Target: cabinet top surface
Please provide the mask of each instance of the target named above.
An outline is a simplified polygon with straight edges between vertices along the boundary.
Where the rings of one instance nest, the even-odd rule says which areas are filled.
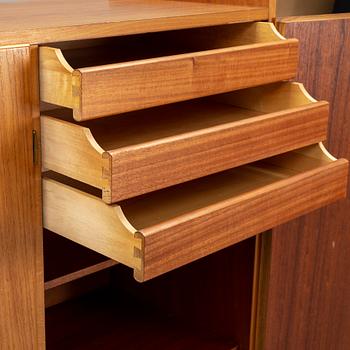
[[[227,23],[263,20],[268,19],[268,9],[263,7],[238,6],[209,3],[161,0],[75,0],[0,0],[0,46],[23,44],[38,44],[42,43],[103,37],[157,31],[223,24]]]

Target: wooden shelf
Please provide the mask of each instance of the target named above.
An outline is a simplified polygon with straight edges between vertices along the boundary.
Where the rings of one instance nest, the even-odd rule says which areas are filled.
[[[73,242],[44,229],[44,266],[45,290],[49,290],[68,283],[111,267],[117,265],[116,261],[109,259],[104,256]],[[62,260],[62,253],[66,258]]]
[[[216,25],[239,22],[247,22],[261,20],[267,20],[269,16],[269,7],[257,7],[226,5],[196,2],[154,0],[150,1],[138,0],[95,0],[53,1],[33,0],[0,4],[0,42],[4,45],[27,43],[41,43],[96,38],[129,34]]]
[[[51,281],[60,277],[102,262],[106,261],[106,257],[78,244],[47,230],[44,230],[44,265],[45,269],[44,274],[44,278],[45,282]],[[65,259],[61,259],[64,255]]]
[[[117,262],[110,259],[105,259],[105,260],[101,262],[81,269],[70,273],[45,282],[45,290],[48,290],[84,277],[106,269],[116,265],[118,263]]]

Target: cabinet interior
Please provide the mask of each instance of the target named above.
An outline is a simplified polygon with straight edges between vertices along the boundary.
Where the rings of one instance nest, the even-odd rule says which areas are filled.
[[[112,349],[116,344],[123,349],[170,349],[175,350],[196,349],[221,350],[248,349],[251,319],[254,267],[255,237],[147,282],[140,284],[133,279],[130,269],[120,264],[61,286],[46,290],[47,301],[55,299],[61,301],[46,308],[46,327],[47,349],[96,349],[97,346],[104,349]],[[46,280],[53,277],[57,278],[57,274],[70,272],[88,265],[100,262],[104,258],[84,247],[45,231]],[[53,256],[57,256],[55,249],[58,245],[65,250],[64,262],[65,268],[58,272]],[[82,285],[79,293],[75,293],[78,284]],[[88,279],[95,281],[92,288]]]

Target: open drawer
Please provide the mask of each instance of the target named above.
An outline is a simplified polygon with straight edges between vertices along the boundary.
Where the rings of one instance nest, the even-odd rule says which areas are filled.
[[[42,101],[73,109],[74,118],[78,121],[86,120],[149,107],[265,84],[295,77],[298,57],[298,42],[294,39],[287,40],[280,35],[271,23],[259,23],[236,24],[214,27],[145,34],[114,38],[101,41],[78,42],[76,47],[64,44],[40,48],[40,93]]]
[[[204,178],[121,202],[117,205],[107,205],[98,198],[93,188],[82,190],[49,178],[43,178],[44,218],[44,227],[52,231],[133,268],[135,278],[140,281],[147,280],[238,242],[345,196],[347,184],[348,162],[344,160],[336,160],[328,154],[321,144],[311,146]]]
[[[126,115],[81,123],[75,123],[69,110],[52,111],[42,116],[42,156],[44,169],[60,173],[103,190],[102,199],[107,203],[112,203],[218,172],[278,154],[322,141],[326,138],[327,129],[328,107],[327,102],[317,102],[308,95],[301,84],[286,82],[242,90],[212,98],[207,98],[158,107],[152,109],[128,113]]]

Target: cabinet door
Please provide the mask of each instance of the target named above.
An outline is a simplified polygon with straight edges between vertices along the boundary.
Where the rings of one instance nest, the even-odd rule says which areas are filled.
[[[328,349],[346,350],[350,348],[350,305],[348,301],[350,297],[350,221],[350,200],[344,200],[272,230],[271,251],[271,264],[269,268],[269,289],[264,289],[267,296],[265,323],[260,330],[259,339],[261,349],[317,349],[321,350]],[[300,41],[300,68],[297,80],[304,83],[307,89],[316,98],[330,101],[331,107],[328,142],[327,147],[334,156],[350,158],[350,125],[348,119],[349,114],[350,84],[349,78],[350,72],[350,14],[286,18],[279,23],[280,31],[287,37],[297,37]]]
[[[0,349],[44,349],[44,302],[42,248],[41,207],[41,186],[40,165],[38,161],[33,162],[33,130],[38,130],[39,106],[37,75],[37,48],[28,46],[10,47],[6,48],[0,46],[0,117],[1,121],[0,138],[0,255]]]

